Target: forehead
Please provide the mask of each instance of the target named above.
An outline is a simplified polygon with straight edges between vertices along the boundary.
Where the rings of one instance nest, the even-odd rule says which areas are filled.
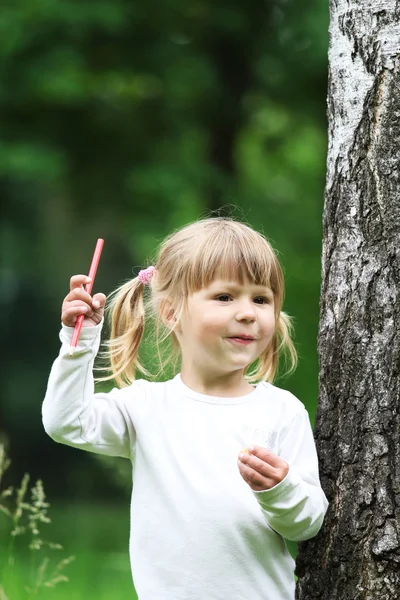
[[[208,287],[218,282],[233,286],[238,286],[251,285],[265,287],[273,287],[271,284],[271,265],[266,262],[259,264],[248,264],[241,258],[236,262],[231,259],[220,261],[219,264],[210,265],[208,269],[200,269],[197,271],[198,275],[196,283],[193,290]]]
[[[215,291],[223,289],[224,290],[240,291],[245,290],[258,291],[266,293],[273,293],[273,292],[269,285],[264,284],[255,282],[251,280],[247,277],[242,282],[235,280],[224,278],[219,277],[209,282],[204,288],[205,290]]]
[[[187,250],[185,268],[181,270],[184,274],[182,281],[182,290],[183,296],[190,295],[207,287],[217,280],[238,283],[243,286],[248,280],[256,285],[270,288],[277,298],[283,290],[283,280],[279,263],[272,249],[265,239],[252,232],[251,236],[240,236],[232,232],[227,232],[231,235],[217,236],[212,239],[206,238],[198,245],[194,254]]]

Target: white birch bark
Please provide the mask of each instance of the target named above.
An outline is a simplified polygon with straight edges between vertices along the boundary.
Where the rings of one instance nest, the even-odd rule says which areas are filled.
[[[324,599],[331,600],[392,600],[400,598],[400,256],[400,4],[393,0],[331,0],[328,107],[329,139],[325,200],[320,329],[319,333],[320,391],[315,430],[323,486],[331,504],[323,529],[317,537],[301,545],[297,565],[298,582],[296,597],[300,600]]]

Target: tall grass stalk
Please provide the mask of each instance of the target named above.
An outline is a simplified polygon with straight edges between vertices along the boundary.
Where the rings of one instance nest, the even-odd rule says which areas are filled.
[[[18,596],[14,600],[33,600],[37,598],[39,591],[48,588],[54,588],[57,584],[69,581],[63,571],[66,567],[75,557],[62,558],[54,567],[50,569],[50,559],[47,555],[43,556],[43,550],[46,548],[50,550],[62,550],[62,545],[42,540],[40,528],[42,524],[50,524],[51,521],[47,514],[49,504],[46,499],[42,481],[38,480],[30,490],[30,502],[26,498],[28,491],[30,478],[27,473],[23,477],[20,486],[16,490],[11,486],[2,490],[2,484],[4,475],[11,463],[7,455],[4,445],[0,443],[0,511],[11,521],[6,553],[0,571],[0,600],[13,600],[8,595],[12,584],[14,590],[16,582],[12,580],[17,555],[15,542],[18,537],[29,536],[29,541],[27,546],[30,553],[30,572],[27,576],[27,581],[19,582],[21,589],[17,590]]]

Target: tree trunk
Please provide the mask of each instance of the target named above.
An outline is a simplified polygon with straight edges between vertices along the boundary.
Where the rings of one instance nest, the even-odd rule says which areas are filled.
[[[400,7],[395,0],[331,0],[331,38],[329,54],[330,74],[328,97],[329,136],[328,165],[324,215],[323,274],[319,339],[320,375],[320,395],[315,427],[315,435],[320,461],[321,478],[330,506],[322,531],[316,538],[301,544],[297,565],[298,584],[296,597],[300,600],[324,599],[329,600],[393,600],[400,597],[400,307],[399,299],[400,273],[400,190],[399,173],[400,137]]]

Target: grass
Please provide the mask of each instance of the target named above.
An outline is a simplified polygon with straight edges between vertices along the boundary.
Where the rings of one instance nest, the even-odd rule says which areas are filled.
[[[131,577],[128,550],[129,528],[129,505],[127,501],[125,506],[105,505],[84,505],[71,502],[63,506],[59,504],[50,508],[41,480],[31,483],[29,474],[25,474],[18,486],[4,485],[4,477],[11,463],[4,445],[0,442],[0,541],[0,600],[111,600],[126,599],[137,600]]]
[[[53,505],[49,512],[52,522],[47,531],[42,527],[43,536],[50,541],[55,541],[63,546],[62,555],[66,557],[74,555],[76,559],[65,568],[64,573],[69,578],[68,582],[59,584],[54,588],[41,590],[39,597],[43,600],[136,600],[131,576],[128,550],[129,528],[129,506],[91,506],[75,504],[70,504],[64,507]],[[27,581],[31,567],[29,552],[18,552],[11,576],[7,595],[9,600],[21,600],[21,581]],[[5,519],[0,518],[0,539],[6,539],[8,531],[8,524]],[[62,557],[57,555],[57,561]]]
[[[103,600],[136,599],[131,575],[128,550],[129,538],[129,504],[118,507],[113,505],[105,506],[84,506],[71,504],[63,508],[53,508],[52,515],[52,533],[55,537],[66,548],[66,554],[74,554],[76,559],[68,568],[69,583],[57,588],[57,600]]]

